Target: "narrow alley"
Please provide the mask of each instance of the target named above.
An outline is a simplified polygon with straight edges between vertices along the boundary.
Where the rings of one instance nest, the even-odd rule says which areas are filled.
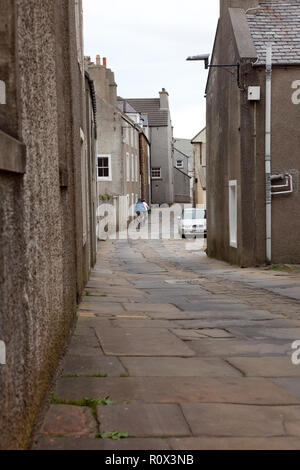
[[[98,261],[88,282],[83,300],[78,309],[78,323],[51,397],[52,403],[35,438],[34,449],[140,450],[245,449],[300,449],[300,366],[292,364],[292,344],[300,338],[299,306],[300,290],[300,272],[289,273],[262,269],[241,270],[207,258],[203,250],[193,251],[193,241],[174,240],[101,241],[98,247]]]

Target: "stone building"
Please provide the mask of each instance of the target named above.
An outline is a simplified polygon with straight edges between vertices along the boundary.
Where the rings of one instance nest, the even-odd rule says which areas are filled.
[[[206,207],[206,128],[204,128],[193,138],[191,142],[193,147],[193,154],[194,176],[193,195],[193,199],[194,205],[198,205]]]
[[[95,64],[88,59],[88,71],[95,84],[97,107],[97,126],[99,138],[97,152],[97,177],[98,195],[99,217],[103,215],[104,208],[111,207],[109,226],[110,235],[121,227],[125,229],[128,219],[134,215],[134,206],[141,193],[140,166],[140,148],[141,116],[129,104],[117,95],[117,87],[114,74],[107,66],[106,57],[101,64],[101,56],[97,56]],[[99,224],[99,238],[106,236],[104,229],[106,229],[105,225]]]
[[[82,43],[82,21],[81,0],[55,0],[51,2],[44,0],[1,0],[0,33],[0,79],[1,83],[0,126],[0,339],[6,346],[6,364],[0,365],[0,449],[23,449],[28,447],[41,405],[48,391],[76,318],[76,307],[91,266],[95,259],[95,218],[93,214],[95,206],[95,171],[94,167],[95,129],[94,113],[95,107],[92,82],[84,75]]]
[[[173,204],[174,200],[174,181],[173,158],[173,148],[172,144],[173,136],[173,132],[169,104],[169,93],[163,88],[159,98],[141,99],[125,99],[131,106],[140,113],[148,116],[149,134],[149,139],[151,146],[151,169],[152,191],[152,203],[158,204],[165,203]]]
[[[300,136],[299,129],[300,109],[299,102],[300,52],[300,2],[291,0],[221,0],[221,11],[211,63],[215,65],[226,64],[231,67],[210,67],[207,89],[207,167],[208,255],[242,266],[260,265],[266,262],[279,263],[300,263],[300,227],[299,156]],[[268,68],[266,58],[268,46],[272,45],[272,66]],[[269,140],[271,140],[271,151],[269,151]]]
[[[190,203],[192,200],[193,170],[193,148],[189,139],[185,139],[173,138],[173,148],[174,170],[174,198],[176,203]]]

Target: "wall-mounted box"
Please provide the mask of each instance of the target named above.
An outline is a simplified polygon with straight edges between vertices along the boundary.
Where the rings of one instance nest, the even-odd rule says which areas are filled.
[[[260,101],[261,97],[261,91],[260,86],[249,86],[248,89],[248,100],[251,101]]]

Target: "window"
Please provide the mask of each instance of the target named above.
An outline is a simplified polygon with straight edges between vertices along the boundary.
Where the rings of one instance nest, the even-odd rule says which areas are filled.
[[[97,160],[97,177],[98,181],[110,181],[112,180],[111,167],[111,156],[109,155],[98,155]]]
[[[134,182],[135,180],[135,158],[133,154],[132,157],[132,176],[131,174],[132,178],[131,181]]]
[[[138,182],[139,167],[138,164],[138,157],[136,154],[135,159],[135,181]]]
[[[6,87],[5,82],[0,80],[0,104],[6,104]]]
[[[126,178],[127,182],[130,182],[130,157],[129,153],[126,153]]]
[[[230,242],[230,246],[236,248],[237,248],[237,182],[236,180],[232,180],[230,181],[229,182],[229,222]]]
[[[184,167],[183,160],[177,160],[176,163],[176,167],[179,168],[183,168]]]
[[[124,136],[124,142],[125,144],[129,144],[129,130],[128,126],[127,126],[123,128]]]
[[[131,129],[130,132],[130,144],[132,148],[134,145],[134,131],[133,127],[129,128]]]
[[[151,173],[152,179],[161,179],[161,168],[152,168]]]

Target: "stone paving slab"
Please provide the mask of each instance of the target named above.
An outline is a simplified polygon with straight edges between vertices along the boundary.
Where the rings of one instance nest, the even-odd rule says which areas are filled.
[[[177,336],[183,340],[187,341],[188,340],[199,340],[203,338],[233,338],[234,336],[225,330],[218,329],[214,328],[210,328],[212,329],[201,329],[197,330],[181,329],[172,329],[171,331]]]
[[[244,336],[244,331],[247,336],[267,336],[280,338],[281,337],[285,338],[288,336],[279,336],[280,331],[275,331],[281,329],[286,330],[286,328],[281,328],[289,324],[287,320],[279,320],[255,321],[239,319],[202,319],[198,320],[177,320],[176,324],[181,328],[201,329],[206,328],[230,328],[232,332],[238,332]],[[267,335],[257,333],[266,331],[266,327],[271,332]],[[295,328],[299,324],[296,321]],[[285,335],[289,334],[285,331],[284,331]],[[300,331],[299,333],[299,339],[300,337]]]
[[[82,376],[93,375],[102,375],[106,374],[111,377],[113,376],[118,377],[122,374],[126,374],[126,370],[122,366],[120,362],[117,358],[112,357],[98,356],[84,356],[82,357],[72,356],[68,354],[67,355],[64,360],[63,365],[63,369],[62,376],[75,375],[77,374]]]
[[[96,422],[93,417],[91,409],[86,407],[65,405],[51,405],[43,423],[40,433],[46,435],[52,435],[87,436],[94,435],[97,431]]]
[[[200,329],[199,332],[207,337],[214,338],[233,338],[233,335],[226,331],[226,330],[214,328],[211,328],[207,329]]]
[[[130,376],[135,377],[241,377],[242,375],[239,371],[222,360],[217,358],[170,358],[161,357],[157,358],[149,357],[122,357],[121,361],[128,371]]]
[[[92,332],[92,334],[84,335],[77,335],[75,330],[75,333],[72,338],[70,344],[70,348],[75,348],[78,346],[85,346],[95,348],[95,347],[99,347],[99,341],[95,334],[95,331]]]
[[[260,438],[256,437],[250,438],[229,438],[231,437],[223,438],[195,437],[193,438],[185,438],[177,439],[175,438],[168,440],[173,450],[208,450],[241,450],[239,451],[248,450],[300,450],[300,441],[298,438],[290,437],[280,437]]]
[[[92,326],[88,324],[84,324],[83,322],[79,321],[77,324],[75,332],[76,332],[76,336],[82,336],[86,337],[90,335],[90,336],[95,337],[95,332]],[[109,324],[106,325],[109,326]]]
[[[80,304],[80,310],[86,311],[90,311],[96,314],[99,313],[113,314],[117,313],[121,313],[125,311],[123,307],[122,308],[122,303],[111,302],[111,303],[107,302],[101,303],[102,302],[98,302],[94,301],[96,302],[84,303]]]
[[[254,358],[244,357],[236,357],[227,359],[229,363],[236,367],[244,373],[244,375],[252,377],[300,377],[300,366],[292,365],[291,357],[286,356],[284,357],[258,357]]]
[[[300,397],[295,397],[282,387],[277,385],[270,380],[262,378],[212,378],[190,377],[148,377],[142,378],[138,377],[110,378],[81,378],[62,378],[57,381],[56,392],[57,396],[69,399],[80,399],[84,397],[96,398],[108,396],[117,403],[127,402],[152,403],[225,403],[268,405],[300,405]]]
[[[194,435],[201,436],[207,436],[222,437],[226,436],[237,437],[262,437],[286,435],[286,424],[291,423],[295,424],[298,423],[298,428],[294,430],[294,435],[299,435],[300,431],[300,407],[290,406],[277,407],[263,406],[254,406],[231,404],[182,404],[181,406],[186,419]]]
[[[113,274],[113,271],[109,269],[102,268],[99,266],[95,266],[92,271],[94,274],[94,272],[99,274],[103,274],[104,275],[109,276]]]
[[[118,276],[112,277],[108,277],[105,275],[97,273],[92,273],[88,282],[87,285],[88,286],[93,283],[98,284],[100,283],[101,287],[106,286],[126,286],[133,287],[133,286],[129,281],[124,278],[116,277]]]
[[[126,303],[131,301],[130,296],[124,297],[118,297],[112,296],[105,294],[95,294],[91,291],[90,295],[86,296],[85,295],[82,299],[83,304],[89,303],[93,303],[94,304],[100,302],[101,304],[104,303]]]
[[[99,344],[98,347],[93,347],[77,345],[78,346],[69,347],[68,351],[68,355],[71,356],[78,357],[82,356],[83,357],[89,357],[94,356],[96,357],[103,356],[103,352]]]
[[[124,303],[123,305],[125,309],[125,310],[130,311],[149,312],[157,312],[161,314],[166,313],[174,313],[179,312],[179,309],[174,306],[174,305],[162,303],[155,303],[157,304],[149,303],[144,303],[141,302],[137,303]]]
[[[290,345],[294,340],[299,340],[300,336],[300,328],[295,327],[293,328],[286,328],[282,327],[272,328],[265,328],[261,323],[254,327],[245,327],[241,328],[237,327],[230,327],[230,331],[234,334],[238,334],[246,337],[257,338],[265,338],[280,339],[290,341]],[[287,320],[285,324],[291,324]]]
[[[222,302],[217,302],[210,300],[204,299],[203,301],[193,302],[188,302],[190,306],[189,310],[204,311],[209,311],[232,312],[238,312],[242,316],[244,312],[249,313],[252,311],[252,307],[247,304],[226,303]]]
[[[140,274],[161,273],[166,272],[166,270],[161,268],[157,265],[149,263],[145,264],[145,263],[134,264],[128,265],[125,268],[127,273]]]
[[[164,296],[148,295],[147,301],[153,305],[162,304],[166,304],[171,305],[178,310],[185,311],[192,310],[191,305],[185,297],[175,295],[175,291],[174,295]],[[134,302],[140,302],[140,299],[130,299]]]
[[[180,329],[178,326],[178,329],[171,329],[172,333],[179,337],[181,339],[185,341],[190,340],[199,340],[202,338],[207,338],[207,336],[206,335],[201,333],[200,330],[193,330],[189,329],[189,330],[184,329]],[[154,320],[153,320],[151,321],[156,321]],[[175,326],[177,326],[176,323]]]
[[[264,341],[256,341],[236,339],[203,339],[200,341],[190,341],[187,343],[191,349],[195,351],[196,355],[201,357],[210,356],[214,357],[247,356],[259,357],[268,355],[273,356],[281,356],[290,352],[291,344],[286,342],[277,342],[265,339]]]
[[[92,311],[78,310],[77,313],[78,317],[78,321],[87,319],[96,318],[96,313],[95,315]]]
[[[128,432],[130,436],[139,437],[184,436],[188,436],[191,434],[180,407],[175,404],[165,404],[161,405],[153,404],[135,404],[131,405],[118,405],[107,407],[98,407],[98,415],[100,422],[100,432],[119,430],[122,432]]]
[[[294,396],[298,399],[300,399],[300,378],[275,378],[271,380],[277,385],[281,387],[287,391],[293,396]]]
[[[130,297],[139,297],[143,298],[146,296],[144,292],[145,291],[143,291],[139,289],[135,289],[132,287],[122,287],[116,286],[118,287],[105,286],[101,287],[100,284],[98,288],[92,291],[97,292],[98,296],[103,295],[110,295],[110,296],[127,298]],[[90,297],[85,297],[85,301],[86,299]],[[88,290],[90,289],[85,289]]]
[[[36,450],[82,450],[121,451],[144,450],[170,450],[171,448],[167,439],[141,438],[134,438],[122,439],[117,441],[110,439],[76,438],[56,438],[44,437],[46,438],[41,438],[35,443],[34,448]]]
[[[159,288],[155,289],[148,288],[144,291],[153,296],[158,297],[163,296],[169,297],[173,295],[180,296],[189,297],[193,295],[198,297],[198,302],[203,300],[203,302],[209,302],[213,299],[213,295],[202,289],[198,287],[194,286],[187,286],[183,287],[177,286],[175,293],[174,288],[170,286],[171,287]]]
[[[166,329],[150,328],[96,328],[96,332],[106,355],[129,356],[175,356],[188,357],[196,355],[187,345]]]
[[[176,328],[176,323],[172,321],[162,320],[152,320],[148,318],[132,319],[128,318],[119,318],[115,320],[112,320],[112,325],[116,327],[125,328],[156,328],[169,329]]]
[[[286,296],[288,297],[296,300],[300,300],[300,286],[296,286],[298,287],[293,287],[287,288],[289,287],[279,288],[280,287],[275,288],[271,288],[269,289],[275,292],[282,296]]]
[[[108,317],[105,314],[104,318],[98,317],[97,316],[92,318],[79,318],[78,321],[75,332],[76,336],[82,327],[87,328],[88,328],[92,331],[94,336],[96,337],[95,328],[96,327],[101,328],[108,327],[112,327],[111,318],[114,318],[114,316]],[[97,338],[98,343],[99,345],[99,342]]]
[[[187,286],[188,286],[188,284],[184,282],[173,284],[168,283],[168,280],[164,280],[150,279],[147,280],[145,279],[141,280],[137,280],[133,281],[135,287],[141,289],[164,289],[168,288],[172,289],[183,288]]]
[[[189,311],[169,313],[150,312],[151,317],[160,319],[183,320],[183,321],[190,320],[205,320],[214,321],[237,320],[252,320],[250,321],[259,320],[268,320],[277,319],[277,316],[273,316],[266,314],[262,314],[254,312],[241,315],[241,314],[234,312],[225,312],[211,311],[207,312],[199,311],[193,311],[190,309]]]

